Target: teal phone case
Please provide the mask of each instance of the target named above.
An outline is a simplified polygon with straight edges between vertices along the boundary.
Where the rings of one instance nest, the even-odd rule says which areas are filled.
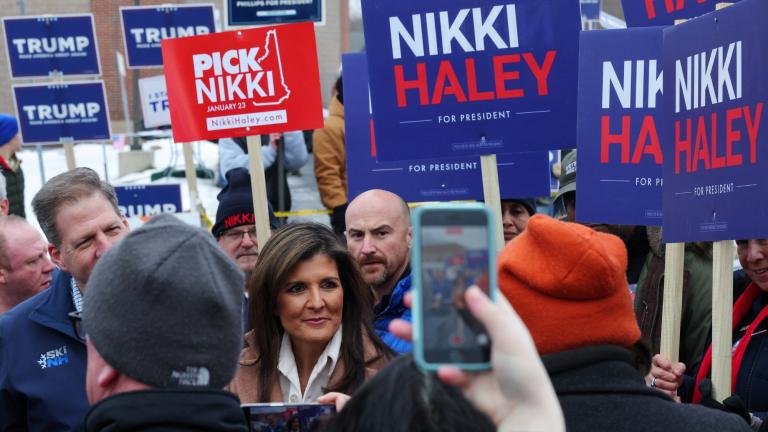
[[[498,293],[496,278],[496,257],[498,253],[494,234],[495,224],[494,216],[487,206],[481,203],[446,203],[444,204],[433,204],[417,207],[413,213],[412,219],[413,231],[413,242],[411,250],[411,261],[413,301],[412,308],[414,356],[417,366],[423,370],[435,371],[441,366],[451,366],[464,370],[473,371],[486,370],[491,368],[490,362],[476,363],[448,363],[440,364],[427,362],[424,356],[422,303],[423,297],[421,258],[421,238],[422,216],[426,213],[431,211],[484,212],[488,222],[487,226],[489,267],[488,271],[489,279],[489,296],[492,301],[496,301]]]

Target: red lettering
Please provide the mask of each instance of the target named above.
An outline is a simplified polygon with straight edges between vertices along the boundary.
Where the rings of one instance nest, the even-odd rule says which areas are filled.
[[[733,121],[741,117],[742,113],[742,108],[734,108],[726,111],[726,130],[725,134],[726,144],[726,162],[728,166],[736,166],[742,164],[742,156],[739,154],[733,154],[733,143],[737,142],[741,140],[741,131],[733,128]]]
[[[696,129],[696,135],[694,148],[693,165],[693,172],[697,171],[699,160],[703,160],[705,169],[710,170],[710,161],[709,148],[706,133],[706,126],[703,115],[698,117]]]
[[[504,71],[504,65],[508,63],[515,63],[520,61],[520,54],[510,54],[512,55],[494,56],[493,59],[494,74],[495,80],[496,94],[498,98],[516,98],[523,97],[524,93],[522,89],[517,89],[507,90],[505,84],[507,80],[518,80],[520,75],[518,71]]]
[[[443,94],[450,94],[454,95],[458,102],[466,102],[466,97],[453,68],[451,64],[448,60],[442,60],[440,64],[431,102],[433,105],[441,103]],[[448,81],[448,86],[446,86],[446,81]]]
[[[467,58],[465,62],[466,65],[467,75],[469,99],[471,101],[490,100],[494,99],[494,95],[493,91],[478,92],[477,85],[477,77],[474,58]]]
[[[374,122],[372,118],[370,121],[370,127],[371,147],[371,155],[374,159],[377,155],[376,144],[375,140],[374,129]]]
[[[664,163],[654,119],[651,115],[646,115],[643,119],[640,132],[638,137],[638,141],[632,158],[632,164],[638,164],[640,161],[643,155],[650,155],[654,157],[654,160],[657,165]]]
[[[675,121],[675,174],[680,174],[680,159],[681,153],[685,152],[686,168],[686,172],[691,172],[691,166],[690,156],[691,148],[691,119],[686,119],[686,135],[687,139],[681,139],[680,132],[680,120]]]
[[[617,135],[610,133],[610,117],[606,115],[603,115],[601,125],[601,163],[609,163],[609,145],[614,144],[619,144],[621,147],[621,163],[625,164],[629,162],[630,148],[630,139],[629,135],[630,131],[630,116],[626,115],[622,116],[622,122],[621,133]]]
[[[655,19],[656,17],[655,7],[653,1],[655,0],[645,0],[645,6],[647,14],[648,19]]]
[[[744,106],[745,121],[748,133],[750,145],[750,162],[753,164],[757,162],[757,150],[756,143],[763,105],[763,102],[759,102],[756,107],[756,111],[754,121],[753,121],[750,113],[749,106]]]
[[[712,149],[712,153],[711,160],[713,169],[722,168],[726,166],[725,156],[717,156],[717,114],[712,112],[711,116],[712,126],[711,131]]]
[[[419,93],[419,101],[420,105],[429,105],[429,99],[426,74],[426,63],[417,63],[417,79],[408,81],[404,79],[403,65],[395,65],[394,69],[395,77],[395,85],[397,93],[397,101],[398,107],[404,107],[407,105],[406,90],[413,89],[417,89]]]
[[[551,50],[546,53],[543,65],[539,66],[536,62],[536,60],[531,53],[524,53],[523,56],[524,61],[526,62],[537,81],[538,95],[543,96],[548,95],[548,88],[547,81],[548,75],[551,70],[556,55],[556,51]]]

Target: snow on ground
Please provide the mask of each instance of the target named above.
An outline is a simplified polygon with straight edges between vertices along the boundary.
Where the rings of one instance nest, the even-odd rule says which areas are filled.
[[[94,169],[100,176],[116,186],[128,185],[177,183],[181,185],[182,195],[182,206],[186,212],[190,209],[188,186],[185,178],[166,177],[150,183],[150,177],[153,173],[170,166],[183,171],[184,165],[181,145],[174,144],[169,138],[144,142],[143,149],[154,151],[154,168],[145,171],[118,177],[118,150],[110,144],[79,144],[74,146],[76,164]],[[291,191],[294,211],[323,209],[317,190],[313,169],[313,162],[311,156],[308,163],[300,170],[301,176],[288,176],[288,181]],[[42,182],[39,158],[35,147],[26,147],[19,153],[25,177],[25,195],[27,220],[37,227],[37,222],[32,211],[31,200],[41,187]],[[45,180],[66,171],[66,161],[63,148],[49,148],[42,150]],[[201,201],[209,218],[214,221],[218,202],[216,197],[220,190],[211,179],[197,179],[198,189]],[[217,145],[206,141],[194,146],[196,163],[216,171],[218,167]],[[288,221],[307,220],[328,224],[329,220],[326,214],[290,217]],[[121,151],[129,151],[127,147]]]

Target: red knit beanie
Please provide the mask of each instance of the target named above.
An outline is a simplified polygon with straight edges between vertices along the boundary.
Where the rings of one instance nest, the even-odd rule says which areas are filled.
[[[640,339],[641,334],[634,315],[631,297],[626,280],[627,252],[623,241],[617,236],[601,233],[580,224],[559,221],[543,215],[535,215],[528,222],[526,230],[506,246],[499,256],[498,284],[500,289],[528,327],[540,354],[546,354],[589,345],[602,344],[632,345]]]

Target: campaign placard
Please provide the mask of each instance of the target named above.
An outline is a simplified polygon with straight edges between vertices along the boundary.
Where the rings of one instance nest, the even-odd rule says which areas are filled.
[[[196,4],[194,5],[136,6],[130,7],[120,7],[120,11],[123,34],[124,46],[129,68],[163,67],[163,62],[161,48],[161,39],[192,36],[215,33],[214,8],[213,4]]]
[[[383,143],[378,154],[381,161],[477,155],[575,147],[578,36],[581,26],[579,3],[545,0],[510,3],[493,0],[470,0],[459,2],[428,0],[413,2],[382,0],[362,2],[366,44],[368,54],[373,112],[377,124],[376,138]]]
[[[157,76],[143,78],[139,80],[139,86],[144,126],[148,128],[170,125],[171,122],[165,78],[162,74]]]
[[[178,213],[182,211],[182,206],[181,189],[179,184],[164,184],[154,185],[143,185],[116,186],[115,190],[118,201],[118,207],[121,213],[128,218],[137,217],[153,216],[166,213]]]
[[[678,25],[665,28],[663,39],[663,66],[668,78],[664,84],[664,108],[666,121],[662,140],[664,156],[663,222],[665,242],[730,240],[768,237],[768,203],[763,199],[768,193],[768,164],[765,105],[768,98],[766,75],[768,68],[768,29],[763,21],[768,14],[768,1],[744,1]]]
[[[13,85],[13,90],[16,112],[24,145],[37,144],[60,144],[66,142],[111,141],[111,133],[108,108],[103,80],[97,81],[69,82],[54,84]]]
[[[410,202],[464,200],[483,200],[483,191],[480,158],[476,156],[385,162],[376,161],[376,147],[372,141],[373,120],[369,109],[367,60],[364,52],[342,55],[344,87],[345,123],[348,194],[350,199],[369,189],[380,188],[393,192]],[[549,164],[547,151],[497,155],[501,198],[523,198],[549,195]]]
[[[693,18],[714,10],[717,3],[722,2],[719,0],[621,0],[627,27],[665,26],[674,24],[676,19],[688,19]],[[730,4],[740,0],[729,0]]]
[[[162,46],[169,103],[174,107],[171,112],[174,140],[180,142],[319,128],[323,127],[322,104],[314,28],[311,22],[224,32],[201,36],[162,40]]]
[[[100,62],[92,14],[52,15],[13,17],[2,17],[4,27],[6,51],[8,55],[11,78],[25,78],[55,76],[100,75]]]
[[[234,0],[226,0],[227,6],[227,22],[229,27],[305,22],[309,22],[324,23],[324,0],[254,0],[250,1]]]
[[[662,219],[663,154],[659,137],[663,116],[662,27],[589,31],[581,33],[580,48],[577,143],[579,168],[578,181],[579,204],[576,217],[578,221],[599,223],[661,226]]]

